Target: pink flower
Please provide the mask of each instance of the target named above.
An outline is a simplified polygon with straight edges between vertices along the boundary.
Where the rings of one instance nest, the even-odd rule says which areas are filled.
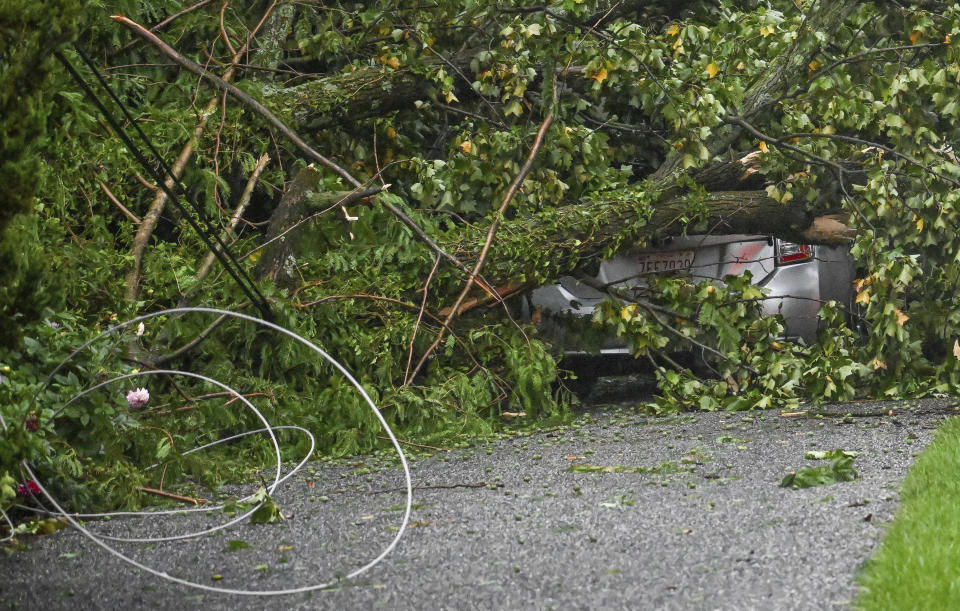
[[[130,407],[136,409],[144,406],[149,400],[150,396],[148,390],[144,388],[139,388],[134,390],[129,391],[126,396],[126,399]]]
[[[20,497],[29,497],[31,494],[36,495],[40,494],[40,489],[37,483],[33,480],[30,480],[17,486],[16,494]]]

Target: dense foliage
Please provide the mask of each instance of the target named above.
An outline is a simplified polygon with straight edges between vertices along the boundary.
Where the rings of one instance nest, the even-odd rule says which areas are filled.
[[[132,327],[95,342],[44,386],[43,379],[63,357],[119,320],[183,303],[255,312],[254,305],[218,264],[201,273],[208,248],[183,217],[209,220],[208,234],[220,233],[240,207],[238,227],[223,234],[270,304],[277,322],[320,343],[359,377],[407,439],[448,438],[494,429],[506,412],[538,417],[562,411],[568,400],[549,346],[510,308],[475,288],[456,301],[468,277],[450,257],[473,269],[492,224],[497,223],[481,272],[494,286],[525,290],[659,235],[711,231],[719,195],[742,192],[741,216],[755,232],[836,242],[848,235],[861,272],[855,304],[824,304],[822,341],[810,347],[781,341],[782,320],[758,318],[755,305],[764,295],[745,278],[730,278],[724,288],[669,277],[652,283],[647,294],[613,297],[596,319],[655,364],[662,385],[658,408],[748,409],[868,395],[913,395],[957,390],[960,353],[960,215],[954,118],[960,110],[959,4],[921,0],[909,2],[554,0],[199,3],[65,0],[39,14],[30,2],[0,1],[0,93],[4,211],[0,298],[0,407],[7,426],[0,449],[0,474],[15,482],[26,458],[75,505],[136,504],[136,487],[161,477],[141,468],[157,460],[171,460],[164,474],[215,478],[200,460],[179,453],[257,422],[230,397],[194,379],[155,375],[122,380],[65,407],[66,398],[112,375],[162,368],[186,369],[228,382],[270,414],[273,423],[306,425],[318,435],[323,453],[366,451],[383,443],[376,422],[344,380],[300,347],[244,323],[198,314],[151,319],[140,334]],[[123,130],[142,129],[167,163],[183,157],[182,180],[199,210],[183,212],[158,196],[152,177],[50,52],[67,39],[58,49],[92,83],[76,49],[91,57],[133,117]],[[112,20],[117,12],[150,28],[179,51],[259,101],[336,166],[308,154],[237,97],[224,95]],[[669,364],[692,341],[707,348],[717,375],[706,380]],[[806,230],[826,214],[850,231],[820,235]],[[134,410],[125,393],[149,385],[148,406]],[[306,220],[269,243],[278,219]],[[378,193],[337,206],[356,184]],[[306,185],[300,199],[285,191],[296,177]],[[855,313],[862,335],[845,325]],[[4,507],[15,492],[4,483]],[[121,111],[98,89],[117,118]]]

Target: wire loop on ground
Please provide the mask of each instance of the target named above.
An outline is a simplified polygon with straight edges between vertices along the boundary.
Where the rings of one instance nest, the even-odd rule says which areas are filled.
[[[56,366],[43,382],[34,399],[50,384],[56,374],[78,355],[99,340],[147,320],[161,316],[200,313],[231,317],[260,325],[303,344],[319,355],[350,382],[370,408],[388,436],[400,460],[405,479],[406,499],[402,522],[392,540],[375,558],[344,576],[321,583],[275,590],[243,590],[202,584],[171,575],[159,569],[148,566],[122,553],[105,541],[147,543],[189,539],[219,531],[242,521],[251,515],[262,505],[262,501],[241,515],[212,528],[181,535],[159,537],[127,538],[95,534],[79,520],[123,516],[149,516],[218,511],[224,508],[223,504],[175,510],[76,514],[66,511],[39,479],[27,461],[20,464],[26,476],[37,483],[41,498],[55,508],[51,512],[64,520],[110,554],[146,572],[172,582],[207,591],[228,594],[259,596],[289,595],[325,589],[338,583],[343,579],[352,579],[374,567],[394,549],[405,532],[408,525],[412,508],[412,483],[408,463],[397,438],[369,395],[347,369],[317,345],[296,333],[271,322],[227,310],[199,307],[184,307],[163,310],[139,316],[112,327],[82,345]],[[275,476],[266,491],[271,497],[280,484],[294,475],[307,463],[316,446],[314,435],[299,425],[272,426],[262,412],[236,390],[212,378],[188,371],[163,369],[143,371],[121,375],[99,383],[73,396],[53,412],[53,418],[74,402],[93,391],[122,380],[153,375],[174,375],[194,378],[219,387],[244,403],[263,424],[263,428],[244,432],[208,443],[184,452],[183,456],[246,436],[266,433],[270,438],[276,459]],[[279,430],[294,430],[306,434],[310,441],[310,449],[300,462],[286,474],[282,474],[282,458],[279,443],[274,433]],[[0,541],[12,538],[14,530],[12,522],[5,512],[0,511],[11,530],[10,536]],[[8,424],[0,417],[0,428],[8,431]],[[239,502],[252,501],[251,494]],[[155,469],[160,464],[153,464],[145,470]],[[17,505],[35,511],[44,511]]]

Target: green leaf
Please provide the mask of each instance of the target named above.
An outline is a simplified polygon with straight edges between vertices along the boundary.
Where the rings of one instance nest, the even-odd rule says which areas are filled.
[[[252,549],[251,545],[242,540],[233,539],[228,541],[228,548],[223,551],[234,552],[246,549]]]
[[[788,474],[781,482],[780,486],[795,489],[834,484],[840,482],[851,481],[857,478],[858,474],[853,467],[853,457],[845,456],[833,460],[830,465],[802,468],[793,473]]]
[[[805,458],[812,460],[822,460],[827,459],[831,460],[839,458],[847,457],[854,458],[859,454],[854,451],[847,451],[840,449],[832,449],[834,450],[820,451],[809,451],[805,453]]]
[[[276,505],[272,498],[266,495],[264,490],[262,504],[250,517],[250,524],[262,524],[277,523],[283,521],[284,517],[278,505]]]

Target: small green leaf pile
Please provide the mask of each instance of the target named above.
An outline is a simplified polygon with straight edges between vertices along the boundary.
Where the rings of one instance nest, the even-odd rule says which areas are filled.
[[[830,464],[813,467],[805,467],[790,473],[780,482],[780,487],[797,489],[828,485],[857,479],[858,475],[852,464],[857,453],[838,449],[828,451],[807,452],[805,457],[812,460],[829,460]]]

